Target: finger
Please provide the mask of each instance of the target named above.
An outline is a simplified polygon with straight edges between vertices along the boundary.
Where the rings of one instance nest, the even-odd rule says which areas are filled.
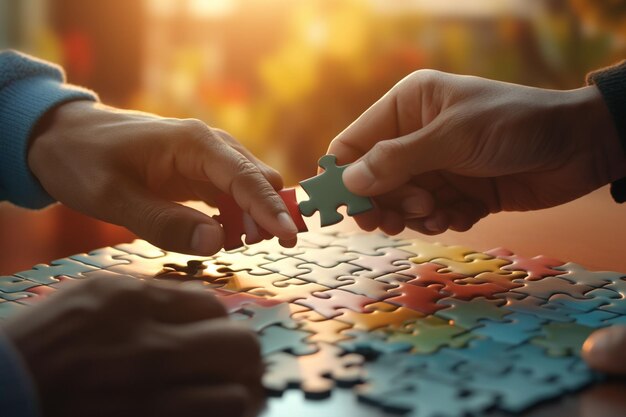
[[[140,237],[163,249],[183,253],[202,255],[212,255],[221,249],[224,237],[221,225],[210,217],[194,209],[156,197],[149,191],[137,184],[129,182],[117,189],[106,220],[126,227]]]
[[[415,230],[427,235],[436,235],[445,232],[449,226],[449,221],[446,213],[442,210],[436,209],[432,214],[425,218],[421,219],[411,219],[406,221],[406,225],[413,230]]]
[[[396,235],[404,230],[405,225],[404,220],[402,215],[394,211],[384,211],[381,223],[380,228],[383,232],[389,235]]]
[[[381,220],[381,211],[379,208],[375,208],[375,209],[353,217],[357,224],[362,230],[370,232],[374,230],[379,227]]]
[[[614,374],[626,375],[626,356],[623,354],[626,349],[626,327],[622,326],[614,326],[598,330],[589,336],[583,345],[582,350],[582,356],[591,368],[603,372]]]
[[[184,287],[170,283],[152,281],[147,283],[146,294],[149,300],[149,309],[152,318],[160,322],[173,324],[180,323],[186,323],[223,317],[227,315],[226,311],[222,303],[209,291],[199,290],[189,287]]]
[[[450,155],[443,151],[446,147],[444,143],[437,133],[440,123],[435,122],[420,130],[401,137],[377,142],[367,153],[343,172],[343,181],[349,190],[359,195],[376,196],[389,192],[406,183],[413,177],[421,173],[442,169],[452,163]]]
[[[261,172],[274,188],[276,190],[282,189],[284,185],[282,177],[276,170],[266,164],[258,158],[230,134],[220,129],[214,129],[221,137],[235,149],[255,164]]]
[[[388,193],[382,195],[375,198],[380,207],[390,209],[403,214],[405,218],[416,218],[428,216],[434,209],[435,204],[434,199],[431,193],[421,188],[411,185],[404,185]]]
[[[192,122],[192,135],[195,135],[198,148],[192,156],[186,155],[197,163],[190,163],[186,160],[177,165],[190,179],[203,179],[213,182],[219,189],[233,197],[242,210],[250,214],[259,225],[273,235],[283,239],[293,239],[297,233],[297,229],[283,201],[256,165],[232,147],[211,129],[198,127],[198,122]]]
[[[468,230],[481,219],[487,216],[489,213],[488,209],[480,202],[468,200],[461,200],[445,208],[446,213],[449,221],[449,228],[454,231],[463,232]]]

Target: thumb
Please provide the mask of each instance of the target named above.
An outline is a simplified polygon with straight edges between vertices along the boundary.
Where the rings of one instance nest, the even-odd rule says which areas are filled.
[[[595,331],[594,333],[590,335],[583,345],[582,352],[583,357],[590,367],[596,370],[609,373],[626,375],[626,356],[623,354],[626,349],[626,327],[622,326],[614,326]]]
[[[393,191],[410,180],[413,176],[430,171],[444,168],[446,164],[446,152],[430,124],[428,127],[401,137],[377,142],[371,149],[356,162],[347,168],[343,174],[343,180],[346,187],[355,194],[367,196],[376,196]]]
[[[140,186],[129,186],[122,190],[120,198],[123,204],[118,205],[124,208],[107,216],[112,222],[124,226],[143,239],[165,250],[182,253],[207,256],[217,252],[222,248],[224,236],[222,226],[209,216],[192,208],[159,198]]]

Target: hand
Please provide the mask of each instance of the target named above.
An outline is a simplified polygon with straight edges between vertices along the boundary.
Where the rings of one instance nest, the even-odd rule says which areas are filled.
[[[263,392],[261,385],[262,367],[259,347],[253,333],[228,321],[224,308],[209,292],[187,289],[128,278],[99,277],[87,280],[54,294],[46,301],[17,316],[3,326],[6,334],[22,355],[35,381],[44,417],[120,416],[204,416],[208,414],[223,416],[254,416],[262,404]]]
[[[223,230],[214,219],[196,210],[173,202],[195,200],[211,203],[218,192],[230,193],[237,202],[258,224],[272,235],[279,237],[285,246],[294,246],[297,230],[282,200],[274,190],[282,188],[282,180],[279,174],[258,160],[232,137],[223,131],[210,128],[198,120],[167,119],[143,113],[124,111],[85,101],[63,104],[48,116],[30,145],[28,160],[30,168],[50,195],[70,207],[102,220],[124,226],[143,238],[167,250],[207,256],[220,250],[223,242]]]
[[[614,374],[626,375],[626,358],[624,354],[626,350],[626,327],[622,326],[613,326],[595,331],[585,342],[582,349],[582,356],[591,367],[599,371]]]
[[[344,171],[343,177],[346,187],[357,194],[375,197],[379,210],[361,215],[356,220],[363,229],[372,230],[378,227],[391,235],[407,227],[426,234],[437,234],[449,229],[463,232],[489,213],[542,209],[568,202],[626,175],[626,163],[611,116],[597,88],[590,87],[569,91],[553,91],[431,71],[418,71],[401,81],[331,143],[328,152],[337,155],[339,163],[358,162]]]

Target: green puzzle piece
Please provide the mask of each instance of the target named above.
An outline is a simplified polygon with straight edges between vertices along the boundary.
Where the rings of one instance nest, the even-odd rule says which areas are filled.
[[[304,216],[311,216],[316,211],[320,211],[321,226],[327,226],[335,224],[342,220],[343,216],[336,211],[342,205],[347,205],[347,215],[352,216],[365,212],[373,208],[373,204],[369,198],[357,195],[350,192],[345,186],[342,180],[342,174],[348,165],[336,166],[336,156],[332,155],[324,155],[319,159],[318,164],[325,172],[315,177],[300,182],[300,184],[309,196],[310,200],[299,203],[299,209]]]

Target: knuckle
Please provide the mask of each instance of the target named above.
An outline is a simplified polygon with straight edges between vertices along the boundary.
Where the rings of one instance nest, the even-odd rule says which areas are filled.
[[[191,138],[199,138],[206,139],[207,136],[211,134],[211,130],[205,123],[198,119],[190,118],[186,119],[182,119],[181,121],[183,128]]]
[[[384,164],[388,164],[392,161],[399,155],[406,151],[405,146],[401,141],[393,139],[378,142],[374,145],[372,154],[373,156],[372,166],[369,168],[375,169],[379,166]]]

